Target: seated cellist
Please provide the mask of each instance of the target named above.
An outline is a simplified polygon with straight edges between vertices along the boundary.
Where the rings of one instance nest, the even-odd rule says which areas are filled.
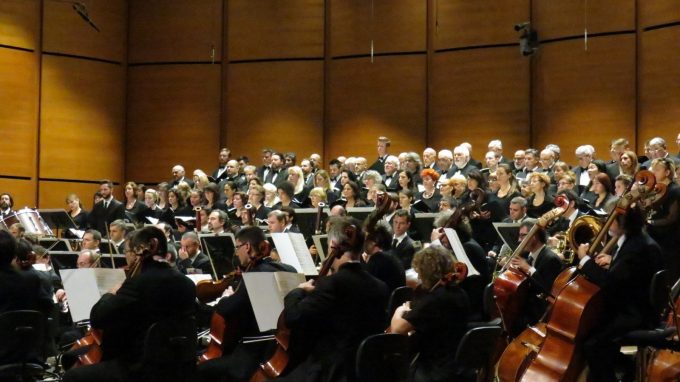
[[[658,244],[643,231],[644,221],[644,213],[639,207],[633,207],[624,215],[617,216],[609,230],[610,235],[619,237],[617,250],[613,250],[609,253],[600,253],[593,259],[587,256],[588,244],[582,244],[578,250],[580,270],[593,282],[601,287],[605,306],[599,325],[592,331],[592,335],[584,342],[584,352],[589,368],[588,381],[608,382],[617,380],[614,366],[623,359],[619,351],[621,346],[613,340],[632,330],[651,328],[657,319],[654,315],[648,296],[652,276],[660,269],[661,253]]]
[[[539,229],[535,235],[528,240],[526,248],[529,251],[526,257],[515,256],[511,261],[512,266],[517,268],[530,277],[531,284],[527,303],[523,319],[519,321],[523,326],[530,325],[534,325],[543,315],[547,306],[546,300],[541,296],[550,293],[551,288],[556,278],[563,268],[560,258],[549,248],[546,245],[548,235],[546,229]],[[518,240],[521,242],[527,235],[533,226],[537,223],[536,219],[528,218],[520,223],[519,236]]]
[[[391,321],[390,329],[392,333],[406,334],[413,331],[412,341],[414,353],[420,354],[412,366],[410,380],[416,382],[431,382],[455,380],[458,367],[454,361],[457,348],[461,339],[466,332],[470,307],[467,293],[456,284],[452,274],[455,259],[443,246],[433,245],[416,253],[413,260],[413,267],[416,271],[421,282],[421,287],[427,292],[412,302],[407,302],[397,308]]]
[[[197,370],[197,381],[235,381],[248,380],[263,360],[270,356],[275,346],[272,342],[254,342],[246,344],[239,341],[245,336],[255,337],[264,335],[259,330],[245,284],[241,281],[236,288],[229,287],[222,298],[216,306],[215,311],[224,318],[226,325],[225,338],[231,339],[231,344],[224,343],[223,356],[199,364]],[[280,271],[295,272],[295,268],[289,265],[273,261],[268,255],[267,240],[262,230],[255,226],[250,226],[242,228],[235,236],[236,253],[242,269],[246,269],[252,263],[248,272],[275,272]]]

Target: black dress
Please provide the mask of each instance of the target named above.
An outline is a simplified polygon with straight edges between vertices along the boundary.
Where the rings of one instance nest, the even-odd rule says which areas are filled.
[[[421,200],[426,204],[430,212],[439,212],[439,203],[442,197],[440,191],[435,189],[431,197],[430,198],[426,198],[423,196],[424,192],[418,192],[415,197],[416,201]]]
[[[662,202],[658,206],[654,208],[650,218],[651,222],[647,227],[648,233],[661,247],[665,267],[671,271],[673,281],[680,276],[680,253],[677,251],[680,246],[680,226],[678,225],[680,204],[680,188],[675,182],[671,182],[667,188],[666,194]]]
[[[80,213],[75,216],[71,216],[72,220],[74,221],[76,225],[76,229],[82,230],[87,228],[87,221],[88,213],[84,210],[81,209]]]
[[[457,348],[460,341],[467,329],[469,306],[468,296],[465,291],[455,285],[440,287],[412,302],[411,310],[402,317],[415,327],[415,332],[411,337],[415,352],[420,352],[419,356],[412,367],[411,380],[415,382],[434,382],[455,380],[457,367],[454,361]]]
[[[542,204],[538,206],[534,206],[533,202],[535,196],[533,195],[527,199],[527,216],[534,218],[538,218],[547,212],[554,208],[554,199],[550,196],[546,194]]]

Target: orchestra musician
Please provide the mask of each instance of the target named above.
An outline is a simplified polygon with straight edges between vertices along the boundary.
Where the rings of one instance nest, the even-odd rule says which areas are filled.
[[[199,381],[234,381],[247,380],[258,367],[259,363],[266,359],[273,350],[271,342],[260,342],[244,343],[240,340],[244,337],[258,337],[264,335],[259,330],[245,284],[241,282],[239,286],[235,288],[230,287],[226,290],[225,295],[216,305],[215,312],[223,317],[226,323],[229,335],[237,344],[224,349],[222,357],[204,362],[198,365],[197,373]],[[275,272],[279,271],[296,272],[292,266],[273,261],[268,255],[268,243],[262,231],[257,227],[249,226],[242,229],[235,235],[236,255],[242,268],[246,268],[250,265],[250,272]]]
[[[387,285],[390,293],[395,289],[405,285],[405,270],[400,260],[396,257],[389,254],[391,246],[392,236],[388,229],[382,224],[377,224],[373,231],[367,234],[364,245],[364,259],[368,273],[381,280]]]
[[[421,288],[427,293],[412,302],[407,302],[396,309],[391,321],[390,329],[391,333],[406,334],[412,332],[411,341],[413,345],[413,352],[420,354],[411,367],[410,382],[440,382],[456,380],[458,367],[454,360],[459,342],[467,330],[468,316],[470,306],[466,292],[448,278],[453,269],[454,258],[444,247],[433,245],[416,253],[413,260],[413,267],[416,271],[421,282]]]
[[[638,207],[632,207],[626,214],[617,216],[609,230],[611,236],[620,236],[617,249],[609,253],[600,253],[593,259],[587,256],[588,244],[583,244],[578,247],[579,268],[589,280],[600,286],[604,301],[604,311],[600,320],[600,325],[593,330],[591,336],[584,342],[584,352],[589,368],[588,381],[608,382],[617,380],[615,374],[615,366],[624,358],[620,356],[620,345],[613,340],[632,330],[641,329],[651,329],[657,319],[649,301],[649,290],[652,277],[661,267],[661,252],[657,243],[643,230],[644,222],[643,211]]]
[[[140,376],[135,374],[141,360],[144,336],[151,325],[158,321],[168,319],[187,319],[194,314],[196,293],[194,283],[169,265],[166,239],[162,231],[155,227],[149,226],[135,232],[130,241],[130,248],[135,252],[141,268],[140,274],[132,277],[102,296],[92,309],[90,319],[93,328],[102,330],[104,337],[102,345],[103,355],[102,361],[97,364],[71,369],[64,376],[64,382],[81,381],[128,381]]]
[[[193,232],[187,232],[183,234],[181,241],[181,247],[178,252],[179,258],[177,262],[177,269],[184,274],[193,274],[197,273],[206,274],[211,274],[211,265],[208,256],[201,252],[199,238],[197,234]]]
[[[364,270],[360,261],[363,250],[364,238],[358,221],[347,218],[333,217],[328,234],[328,249],[334,253],[331,257],[333,274],[315,281],[311,280],[301,284],[285,297],[284,320],[294,335],[296,331],[304,331],[305,334],[314,333],[314,340],[309,349],[309,355],[285,377],[278,379],[282,381],[331,381],[356,380],[355,371],[355,355],[360,342],[369,335],[381,332],[386,328],[385,308],[387,304],[388,292],[387,286]]]

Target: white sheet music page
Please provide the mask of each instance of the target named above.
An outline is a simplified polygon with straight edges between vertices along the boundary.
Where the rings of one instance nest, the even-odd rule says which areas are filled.
[[[455,230],[451,228],[445,228],[444,230],[453,250],[455,256],[458,261],[462,262],[467,265],[468,271],[468,276],[480,275],[479,273],[474,267],[470,261]]]
[[[292,243],[295,255],[296,255],[300,264],[304,274],[308,276],[313,276],[318,275],[318,272],[304,237],[302,233],[288,233]]]

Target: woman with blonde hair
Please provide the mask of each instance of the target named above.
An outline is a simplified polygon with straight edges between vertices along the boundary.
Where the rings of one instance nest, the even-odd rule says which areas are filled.
[[[299,166],[292,166],[287,169],[288,176],[287,179],[294,187],[294,195],[293,197],[301,206],[306,204],[307,196],[307,190],[305,189],[304,176],[302,170]]]
[[[554,206],[554,200],[548,193],[550,185],[550,179],[547,174],[540,172],[533,172],[528,176],[529,186],[529,190],[532,195],[527,198],[527,216],[534,218],[539,218],[545,213],[551,210]]]

